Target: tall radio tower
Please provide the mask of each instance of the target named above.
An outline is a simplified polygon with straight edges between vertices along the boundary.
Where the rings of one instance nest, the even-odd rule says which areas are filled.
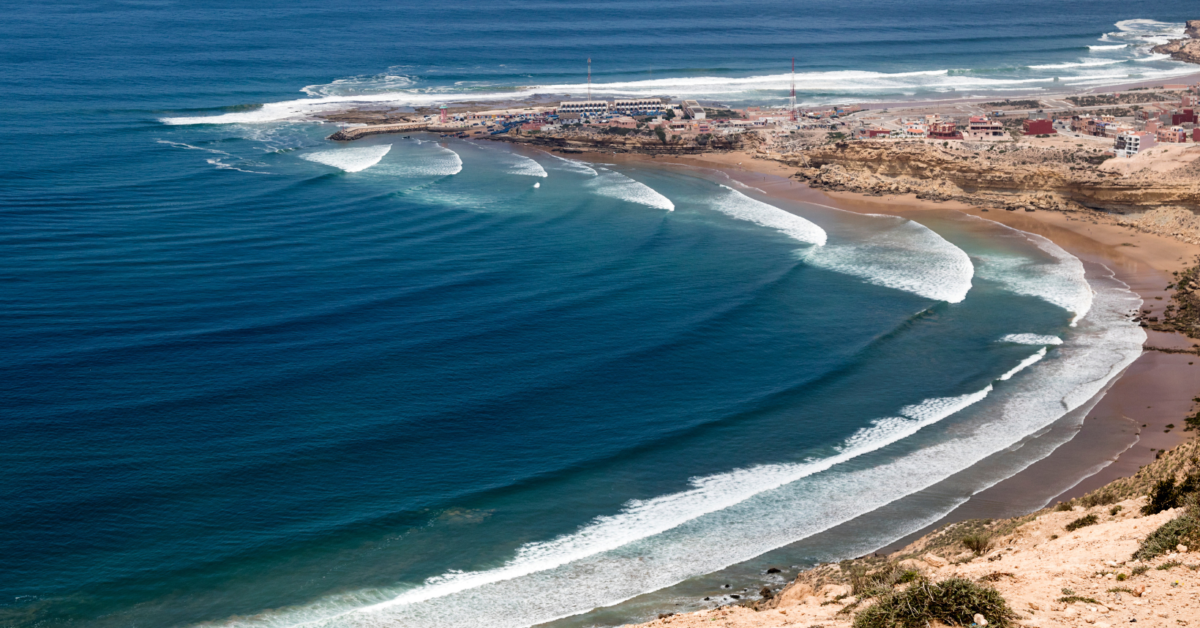
[[[789,101],[790,116],[793,121],[796,120],[796,107],[795,84],[795,61],[793,56],[792,60],[791,81],[791,89]]]
[[[591,74],[590,69],[591,61],[589,57],[587,61],[588,66],[587,87],[587,100],[590,101],[591,99],[591,93],[590,89],[591,81]]]

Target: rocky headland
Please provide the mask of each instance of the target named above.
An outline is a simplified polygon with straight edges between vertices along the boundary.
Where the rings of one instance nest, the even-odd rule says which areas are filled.
[[[918,141],[858,141],[834,143],[780,155],[774,159],[797,170],[793,176],[814,188],[879,196],[913,194],[922,200],[957,201],[981,207],[1029,211],[1044,210],[1086,212],[1147,232],[1174,237],[1200,245],[1200,220],[1193,211],[1200,208],[1200,146],[1183,150],[1169,162],[1161,160],[1152,168],[1128,160],[1113,162],[1095,149],[1048,148],[1022,144],[972,145],[960,142],[948,145]]]
[[[1154,47],[1151,52],[1161,54],[1169,54],[1173,59],[1191,63],[1200,64],[1200,20],[1188,20],[1186,24],[1185,38],[1171,41]]]

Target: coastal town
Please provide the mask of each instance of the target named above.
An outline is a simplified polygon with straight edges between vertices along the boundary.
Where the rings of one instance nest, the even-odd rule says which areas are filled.
[[[667,98],[562,101],[553,105],[454,111],[443,105],[436,113],[408,116],[401,122],[378,125],[347,126],[331,137],[347,141],[375,134],[425,130],[463,138],[547,140],[611,136],[640,136],[680,149],[703,148],[709,139],[726,139],[750,132],[767,145],[785,145],[796,139],[879,140],[927,140],[937,142],[997,142],[1058,136],[1087,142],[1116,157],[1128,158],[1161,145],[1200,143],[1197,102],[1200,98],[1200,85],[1168,84],[1100,95],[958,104],[954,105],[924,104],[878,109],[859,104],[812,108],[747,107],[739,109],[689,100],[674,102]],[[1088,106],[1093,100],[1108,103]]]

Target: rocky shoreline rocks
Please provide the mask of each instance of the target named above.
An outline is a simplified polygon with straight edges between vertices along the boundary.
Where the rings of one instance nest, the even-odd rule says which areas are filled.
[[[1183,39],[1173,40],[1165,44],[1158,45],[1152,48],[1152,52],[1160,54],[1168,54],[1174,59],[1190,63],[1200,64],[1200,20],[1187,20],[1185,33],[1187,37]]]

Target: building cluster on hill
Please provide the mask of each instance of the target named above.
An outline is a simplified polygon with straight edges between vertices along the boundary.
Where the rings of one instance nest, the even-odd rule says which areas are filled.
[[[451,113],[444,107],[439,114],[425,116],[425,120],[441,130],[466,135],[491,134],[509,132],[552,134],[576,130],[581,127],[619,133],[625,130],[646,130],[653,132],[659,129],[681,135],[702,134],[727,135],[757,129],[786,133],[797,128],[813,125],[832,127],[831,119],[859,110],[857,106],[811,111],[752,107],[741,109],[707,107],[694,100],[685,100],[675,103],[659,98],[628,98],[630,99],[562,101],[556,105]]]

